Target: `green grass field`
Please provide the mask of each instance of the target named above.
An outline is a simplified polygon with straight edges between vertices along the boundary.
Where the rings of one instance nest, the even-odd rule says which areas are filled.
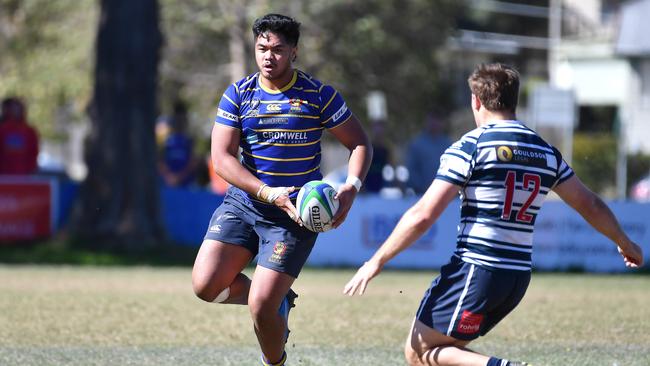
[[[247,309],[241,306],[207,304],[194,297],[190,283],[190,268],[0,266],[0,365],[257,365],[258,351]],[[486,337],[473,343],[473,348],[478,351],[531,362],[535,365],[619,365],[650,365],[650,276],[534,274],[528,293],[521,305]],[[342,288],[353,272],[349,270],[328,270],[306,269],[293,287],[300,295],[290,320],[292,331],[288,347],[290,365],[403,365],[402,345],[421,296],[433,277],[433,273],[387,271],[371,284],[368,293],[362,297],[349,298],[341,295]]]

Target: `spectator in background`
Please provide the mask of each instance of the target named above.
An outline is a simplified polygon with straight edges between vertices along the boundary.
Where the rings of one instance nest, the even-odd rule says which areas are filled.
[[[35,129],[29,125],[26,119],[26,108],[23,102],[16,97],[7,98],[2,101],[0,121],[0,174],[34,174],[37,170],[37,159],[39,151],[38,135]]]
[[[214,167],[211,156],[208,154],[205,161],[209,177],[209,183],[210,191],[216,194],[225,195],[230,185],[227,181],[217,174]]]
[[[425,130],[417,136],[409,143],[406,154],[406,165],[409,173],[408,186],[414,190],[416,194],[422,194],[427,190],[437,171],[439,166],[439,160],[445,149],[451,145],[452,141],[444,133],[444,126],[439,114],[431,111],[426,117]]]
[[[375,120],[372,125],[372,136],[373,156],[365,182],[364,187],[365,192],[376,193],[381,192],[381,189],[385,187],[385,182],[383,176],[383,170],[386,165],[390,164],[391,156],[390,149],[386,146],[385,133],[386,120]]]
[[[158,161],[158,171],[164,182],[167,186],[174,187],[187,187],[194,183],[197,161],[194,156],[194,142],[187,132],[188,122],[186,104],[178,100],[174,106],[173,116],[168,121],[169,127],[169,131],[163,142]]]

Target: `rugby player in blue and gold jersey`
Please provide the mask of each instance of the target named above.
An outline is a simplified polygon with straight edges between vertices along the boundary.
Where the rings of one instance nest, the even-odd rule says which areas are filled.
[[[547,194],[552,190],[577,211],[595,228],[616,243],[626,266],[634,268],[643,265],[643,252],[622,230],[616,218],[603,201],[582,184],[557,149],[545,142],[540,136],[516,119],[520,75],[512,68],[502,64],[488,64],[477,67],[468,80],[472,94],[471,105],[477,127],[447,149],[440,159],[440,166],[433,182],[420,200],[405,213],[386,241],[345,286],[343,292],[349,295],[363,294],[369,281],[379,274],[385,263],[410,245],[430,227],[453,199],[461,192],[461,220],[458,228],[457,247],[448,264],[441,268],[440,275],[426,292],[414,319],[405,346],[405,358],[410,365],[522,366],[527,364],[483,355],[465,348],[471,341],[487,333],[516,307],[525,294],[531,276],[532,238],[535,220]]]
[[[347,180],[335,196],[340,205],[332,226],[339,227],[345,219],[367,173],[372,155],[372,147],[366,134],[337,90],[292,67],[297,55],[300,24],[290,17],[276,14],[270,14],[256,20],[253,26],[256,60],[259,71],[229,86],[222,96],[213,129],[211,153],[215,171],[232,185],[220,206],[215,210],[195,262],[192,275],[193,288],[198,297],[209,302],[248,305],[262,353],[262,365],[283,365],[287,357],[284,349],[288,334],[288,313],[297,295],[290,289],[312,250],[317,234],[302,227],[294,205],[297,190],[308,181],[322,179],[320,169],[322,133],[325,129],[350,151]],[[248,278],[242,271],[256,255],[257,265],[252,278]],[[237,156],[241,147],[241,161]]]

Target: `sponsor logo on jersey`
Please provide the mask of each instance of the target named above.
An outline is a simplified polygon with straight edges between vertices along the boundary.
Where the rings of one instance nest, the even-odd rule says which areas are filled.
[[[218,111],[217,116],[234,122],[239,122],[239,117],[234,114],[227,112],[220,108],[218,108]]]
[[[229,219],[236,218],[236,216],[232,214],[228,213],[226,213],[218,216],[215,221],[227,220]]]
[[[277,131],[261,131],[261,138],[266,141],[282,143],[291,143],[306,142],[308,138],[307,136],[307,132],[278,131]]]
[[[250,103],[250,108],[255,109],[260,105],[260,99],[258,98],[253,98]]]
[[[296,106],[293,106],[293,104],[290,108],[290,113],[298,113],[302,112],[302,109],[300,105]]]
[[[271,125],[288,124],[290,120],[286,117],[271,117],[269,118],[260,118],[258,122],[259,125]]]
[[[458,333],[469,334],[474,334],[480,332],[480,327],[484,317],[484,315],[480,314],[475,314],[466,310],[464,310],[459,323],[456,330]]]
[[[241,117],[244,118],[253,118],[258,116],[259,112],[259,110],[257,109],[250,109]]]
[[[282,109],[280,104],[269,104],[268,106],[267,104],[266,110],[267,112],[274,113],[280,112]]]
[[[217,224],[218,225],[213,225],[209,228],[209,232],[218,233],[222,232],[221,231],[221,225]]]
[[[299,106],[303,104],[307,104],[309,103],[305,100],[303,100],[296,98],[289,100],[289,104],[292,106]]]
[[[513,156],[513,152],[510,147],[506,146],[500,146],[496,148],[497,159],[503,162],[509,162],[512,160]]]
[[[279,241],[275,243],[273,248],[273,252],[269,258],[269,261],[272,262],[280,264],[284,261],[284,257],[287,249],[287,244],[281,241]]]
[[[299,99],[290,99],[289,103],[291,107],[290,109],[290,113],[297,113],[302,112],[302,108],[301,106],[308,103],[307,101]]]
[[[338,122],[339,119],[346,113],[348,109],[346,104],[344,103],[341,107],[332,117],[333,122]]]
[[[532,159],[535,160],[542,160],[546,163],[546,153],[539,152],[526,149],[521,149],[515,148],[513,150],[514,160],[519,161],[528,161]]]

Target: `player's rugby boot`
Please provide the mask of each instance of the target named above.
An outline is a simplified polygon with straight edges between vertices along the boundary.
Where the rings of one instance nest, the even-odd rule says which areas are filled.
[[[285,320],[286,326],[287,324],[287,329],[285,335],[285,343],[287,342],[290,331],[288,325],[288,318],[291,308],[295,307],[295,300],[298,296],[293,290],[289,289],[288,293],[283,300],[278,311]]]

